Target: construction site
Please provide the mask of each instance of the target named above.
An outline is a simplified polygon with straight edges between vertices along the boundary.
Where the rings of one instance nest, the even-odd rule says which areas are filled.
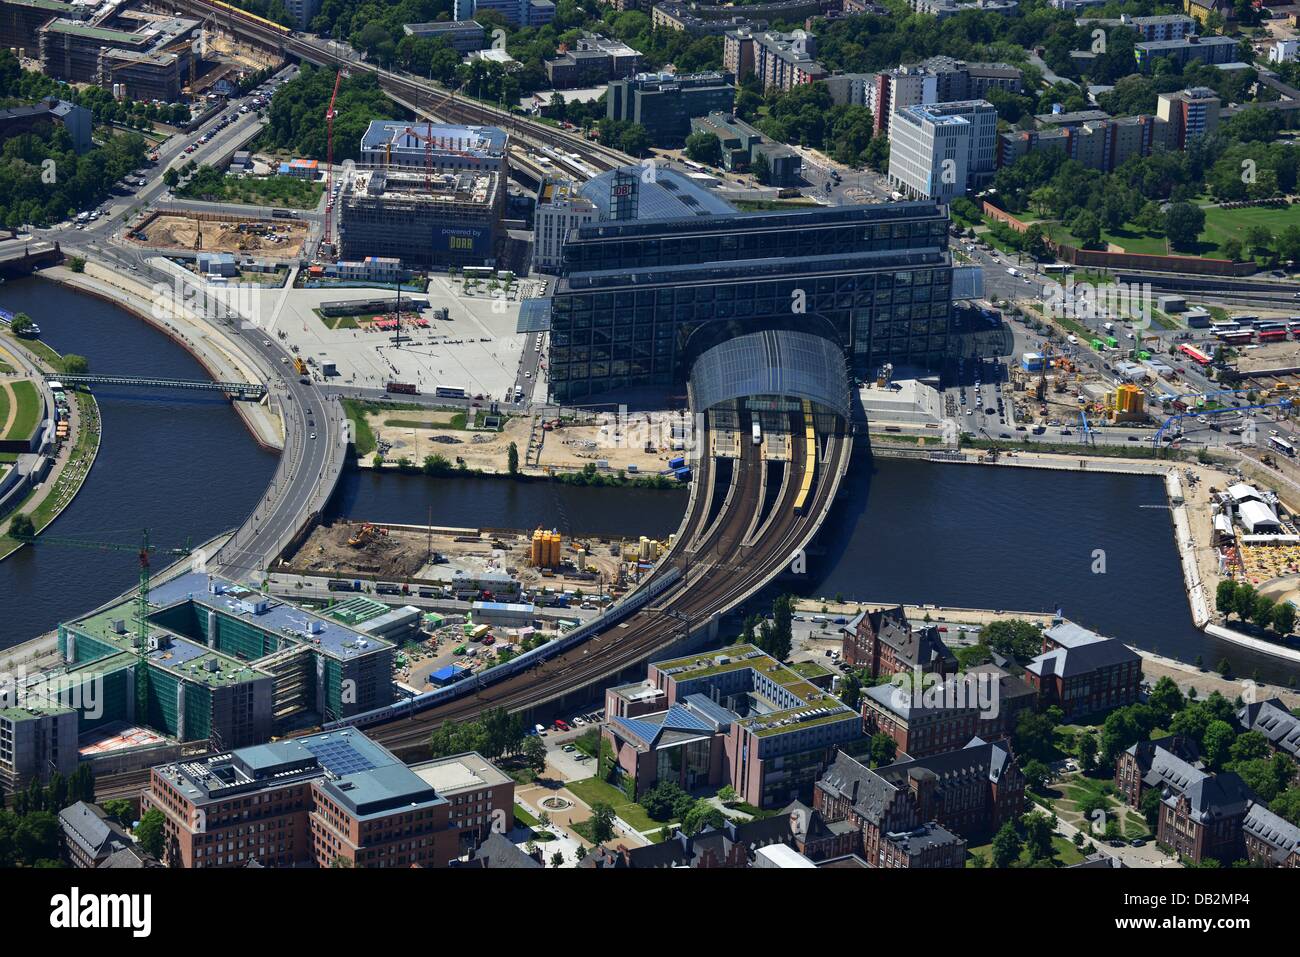
[[[149,215],[126,234],[128,240],[149,248],[191,252],[256,253],[263,258],[298,259],[304,254],[310,231],[308,224],[297,220],[263,220],[204,213],[156,212]]]
[[[383,410],[367,413],[366,420],[388,462],[403,458],[419,464],[430,454],[439,454],[456,463],[491,474],[508,473],[510,444],[514,444],[519,453],[519,471],[524,474],[541,475],[580,471],[592,464],[604,472],[649,476],[670,471],[669,462],[685,448],[686,422],[682,413],[640,413],[621,420],[611,416],[558,417],[554,415],[507,416],[500,429],[467,429],[463,411],[425,410]]]
[[[549,530],[465,529],[378,524],[342,520],[315,528],[298,550],[275,569],[276,574],[372,579],[379,584],[400,583],[406,594],[428,599],[475,600],[491,595],[491,599],[507,601],[529,600],[538,605],[549,604],[543,595],[584,592],[616,594],[627,587],[656,560],[669,543],[646,538],[627,540],[587,536],[571,538]]]
[[[1083,416],[1092,425],[1126,424],[1139,425],[1153,423],[1147,409],[1147,393],[1139,386],[1128,381],[1115,385],[1074,363],[1072,359],[1055,351],[1050,345],[1042,353],[1024,352],[1019,364],[1012,367],[1010,384],[1016,422],[1044,427],[1070,427],[1081,424]]]

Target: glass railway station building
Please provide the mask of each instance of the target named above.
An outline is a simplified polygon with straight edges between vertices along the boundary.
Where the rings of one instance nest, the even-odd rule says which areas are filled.
[[[839,345],[855,374],[872,374],[883,362],[937,368],[950,350],[954,272],[947,244],[947,208],[932,202],[797,208],[768,212],[742,212],[678,172],[660,168],[652,175],[638,167],[609,171],[583,185],[580,194],[599,208],[597,220],[570,231],[563,245],[563,265],[551,298],[526,301],[520,315],[521,332],[549,331],[550,398],[563,403],[631,387],[661,387],[684,383],[700,354],[739,335],[766,330],[789,330],[819,335]]]

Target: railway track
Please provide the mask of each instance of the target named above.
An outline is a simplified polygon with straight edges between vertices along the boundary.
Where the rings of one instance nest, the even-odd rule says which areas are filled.
[[[711,526],[692,553],[687,551],[681,534],[665,566],[683,568],[683,579],[657,600],[654,607],[643,610],[626,623],[532,669],[469,696],[416,715],[365,728],[365,733],[402,757],[417,758],[424,752],[429,734],[444,721],[470,721],[492,707],[520,711],[561,698],[646,659],[680,638],[684,624],[698,624],[735,606],[775,575],[811,535],[810,524],[821,514],[834,490],[833,476],[850,448],[842,428],[834,435],[818,436],[820,469],[810,504],[803,515],[795,515],[793,505],[802,475],[805,447],[802,429],[793,430],[790,468],[794,471],[783,484],[781,496],[771,510],[772,525],[756,544],[745,546],[743,540],[762,504],[764,465],[755,446],[746,445],[732,470],[733,489],[724,513]],[[149,772],[145,770],[102,776],[96,780],[97,799],[137,797],[148,784]],[[711,495],[697,495],[688,517],[695,528],[708,517]],[[707,459],[700,466],[707,473],[713,470]]]
[[[627,623],[531,670],[470,696],[393,723],[368,727],[365,732],[399,754],[423,750],[428,734],[442,722],[471,720],[489,708],[503,707],[510,711],[524,710],[570,694],[644,660],[679,639],[683,622],[698,624],[735,606],[780,571],[810,536],[810,519],[820,513],[834,487],[830,480],[818,481],[811,506],[802,517],[792,510],[800,481],[785,483],[780,500],[773,507],[774,522],[762,540],[751,546],[743,545],[744,536],[761,504],[762,468],[757,447],[747,446],[736,464],[733,481],[740,482],[727,514],[692,558],[682,581],[657,601],[657,607],[640,612]],[[822,476],[828,480],[849,448],[841,435],[823,437],[828,449]],[[800,429],[792,437],[793,468],[801,474],[805,439]],[[672,606],[671,617],[663,609]]]

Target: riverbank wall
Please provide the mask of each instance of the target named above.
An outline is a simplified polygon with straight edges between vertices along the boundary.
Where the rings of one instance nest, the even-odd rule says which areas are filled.
[[[59,266],[39,271],[40,276],[119,307],[148,324],[187,351],[214,381],[244,382],[268,386],[264,376],[257,375],[254,364],[237,342],[218,328],[191,316],[141,283],[94,262],[86,262],[84,273],[75,273],[67,267]],[[277,400],[267,395],[266,404],[234,401],[235,410],[257,444],[268,451],[281,452],[284,446],[284,426]]]

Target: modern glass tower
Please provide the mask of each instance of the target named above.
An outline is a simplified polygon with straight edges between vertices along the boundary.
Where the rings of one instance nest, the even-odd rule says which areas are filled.
[[[845,350],[855,370],[869,375],[884,361],[938,367],[947,351],[952,309],[952,264],[947,246],[947,208],[932,202],[805,208],[759,213],[742,213],[680,174],[660,169],[650,178],[606,173],[585,185],[582,192],[602,209],[602,219],[571,231],[564,244],[562,273],[548,304],[538,302],[529,312],[549,308],[551,398],[572,401],[628,387],[663,386],[684,382],[700,352],[736,336],[764,329],[788,329],[824,335]],[[638,196],[629,204],[629,181]]]

